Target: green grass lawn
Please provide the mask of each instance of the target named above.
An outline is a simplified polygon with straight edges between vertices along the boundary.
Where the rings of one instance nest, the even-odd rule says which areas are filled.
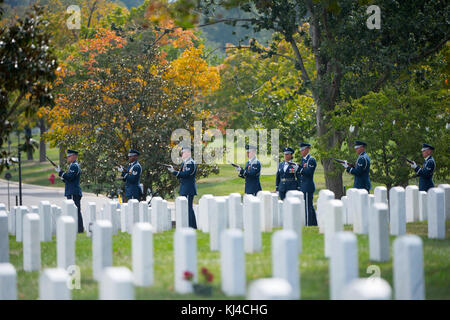
[[[446,225],[447,238],[443,240],[433,240],[427,239],[427,224],[423,222],[407,224],[407,233],[417,234],[423,239],[426,299],[450,299],[450,223]],[[329,299],[328,259],[324,257],[323,235],[319,234],[317,227],[303,227],[303,251],[299,256],[300,265],[301,299]],[[206,299],[192,294],[178,294],[174,292],[174,271],[173,242],[174,230],[154,235],[154,283],[152,287],[136,288],[136,299]],[[81,269],[81,289],[72,291],[72,299],[98,299],[98,285],[92,276],[92,254],[91,239],[82,234],[77,237],[76,248],[76,263]],[[10,236],[10,262],[16,267],[18,278],[18,291],[19,299],[38,299],[38,282],[39,272],[23,272],[23,264],[22,243],[15,242],[15,237]],[[205,266],[214,274],[212,299],[230,299],[220,291],[220,253],[209,251],[209,234],[197,230],[197,252],[198,270]],[[261,253],[245,254],[247,286],[254,279],[266,277],[271,277],[272,268],[271,263],[271,233],[262,233],[263,248]],[[392,243],[395,237],[390,237],[391,245],[391,259],[386,263],[371,262],[369,258],[368,235],[358,235],[359,277],[368,277],[367,268],[370,264],[379,266],[381,273],[381,277],[393,285],[392,262]],[[113,237],[113,266],[125,266],[131,269],[131,238],[128,233],[120,233]],[[53,241],[41,244],[42,268],[56,268],[56,244],[55,236]],[[230,297],[238,300],[243,297]],[[345,228],[351,231],[351,225]]]
[[[407,232],[420,235],[424,242],[424,258],[426,294],[426,299],[450,299],[450,241],[448,236],[450,232],[448,222],[445,240],[427,240],[427,223],[421,222],[407,224]],[[319,234],[317,227],[305,227],[303,231],[303,253],[299,255],[302,299],[328,299],[328,260],[323,257],[323,235]],[[200,298],[192,294],[184,295],[176,294],[173,289],[173,230],[154,235],[154,259],[155,281],[152,287],[136,289],[136,299],[192,299]],[[73,299],[97,299],[98,289],[97,282],[93,280],[91,264],[92,258],[91,239],[84,235],[78,235],[76,250],[76,263],[81,269],[81,290],[73,290]],[[220,173],[197,181],[198,193],[195,202],[204,194],[227,195],[233,192],[244,193],[244,180],[238,177],[233,167],[229,165],[220,165]],[[18,290],[20,299],[38,299],[38,272],[24,272],[22,261],[22,243],[15,243],[15,237],[10,237],[10,260],[18,270]],[[228,299],[220,290],[220,253],[209,251],[209,235],[197,230],[198,250],[198,268],[205,266],[214,273],[214,290],[213,299]],[[246,254],[246,266],[247,284],[254,279],[271,276],[271,254],[270,249],[271,233],[263,233],[263,249],[261,253]],[[51,186],[47,178],[55,172],[49,162],[41,163],[37,160],[31,161],[24,160],[22,167],[23,183]],[[378,265],[381,270],[381,277],[385,279],[392,285],[392,260],[385,263],[375,263],[369,262],[368,236],[358,234],[359,272],[360,277],[368,277],[367,267],[372,264]],[[113,266],[126,266],[131,268],[131,236],[125,233],[120,233],[113,237]],[[42,268],[56,268],[56,240],[41,244]],[[315,200],[319,190],[325,188],[323,169],[319,161],[315,176],[316,189]],[[261,179],[262,189],[267,190],[275,190],[275,175],[263,175]],[[58,149],[48,148],[47,155],[54,160],[58,160]],[[345,187],[352,187],[353,177],[344,173],[343,178]],[[16,166],[10,170],[14,181],[18,181],[18,171]],[[57,178],[54,186],[63,187],[64,183]],[[33,158],[38,159],[38,151],[36,151]],[[391,244],[395,238],[391,236]],[[380,184],[373,183],[374,187]]]

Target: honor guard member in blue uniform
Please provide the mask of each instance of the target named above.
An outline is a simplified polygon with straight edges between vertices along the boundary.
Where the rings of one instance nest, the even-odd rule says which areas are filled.
[[[423,156],[425,160],[423,167],[418,166],[414,161],[411,166],[419,177],[419,191],[428,191],[429,189],[434,187],[433,179],[433,173],[435,169],[435,161],[432,155],[434,148],[433,146],[423,143],[421,151]]]
[[[239,172],[239,177],[246,179],[245,180],[245,193],[248,194],[256,195],[258,191],[262,190],[260,182],[261,164],[259,160],[257,159],[256,154],[257,149],[256,146],[246,145],[245,147],[247,156],[249,160],[246,163],[244,168],[239,167],[235,169]]]
[[[277,190],[282,201],[285,197],[288,190],[297,190],[299,186],[298,175],[299,165],[292,161],[294,150],[288,146],[283,149],[284,157],[285,161],[281,162],[278,167],[276,178],[276,192]]]
[[[353,168],[348,165],[346,161],[342,164],[348,173],[354,174],[354,188],[361,189],[365,189],[369,192],[371,188],[371,183],[369,177],[370,163],[370,159],[365,150],[366,142],[356,140],[354,148],[357,154],[359,155],[355,164],[355,167]]]
[[[64,195],[69,199],[72,199],[78,210],[78,233],[82,233],[84,231],[83,224],[83,219],[81,213],[81,205],[82,191],[80,185],[81,168],[77,162],[78,151],[67,149],[67,162],[69,163],[69,167],[67,172],[62,171],[59,166],[54,169],[58,172],[59,177],[64,181],[65,185],[65,191]]]
[[[130,149],[128,155],[129,166],[126,171],[121,165],[118,169],[119,172],[121,172],[122,179],[126,182],[125,189],[125,202],[131,199],[135,199],[140,200],[142,192],[140,185],[140,177],[142,172],[142,168],[138,160],[139,152],[133,149]]]
[[[185,196],[188,200],[188,217],[189,227],[197,229],[195,214],[193,208],[193,200],[195,195],[197,195],[196,183],[195,182],[195,177],[197,170],[197,166],[194,160],[192,159],[191,154],[192,151],[190,147],[183,146],[181,152],[182,162],[179,171],[176,171],[172,166],[167,169],[180,180],[180,188],[179,192],[180,196]]]
[[[300,145],[300,150],[302,157],[300,164],[299,177],[300,175],[299,190],[303,192],[305,201],[305,226],[317,226],[316,213],[313,204],[313,197],[315,190],[314,178],[314,174],[317,164],[315,158],[311,156],[310,151],[311,144],[306,143],[302,142]]]

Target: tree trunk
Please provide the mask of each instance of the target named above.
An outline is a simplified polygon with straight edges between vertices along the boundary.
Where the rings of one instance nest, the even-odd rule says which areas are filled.
[[[330,150],[337,147],[340,148],[342,141],[338,133],[333,128],[329,128],[329,124],[324,115],[325,108],[317,100],[316,101],[317,108],[316,121],[317,123],[319,143],[320,143],[323,150]],[[332,191],[335,195],[335,199],[339,199],[344,195],[342,172],[337,170],[336,163],[330,159],[324,158],[321,162],[323,166],[324,170],[325,180],[326,184],[326,188]],[[333,133],[328,131],[333,130]]]
[[[342,173],[336,170],[336,165],[333,161],[329,159],[324,159],[326,160],[322,160],[322,163],[324,168],[325,180],[327,189],[328,189],[334,192],[335,196],[336,199],[340,199],[344,194],[343,184]]]
[[[45,162],[46,160],[46,145],[43,135],[45,132],[46,131],[44,119],[42,117],[40,120],[40,137],[39,156],[39,161],[41,162]]]
[[[33,160],[33,147],[31,143],[32,135],[32,131],[31,129],[27,124],[24,129],[25,133],[25,141],[24,146],[27,156],[27,160]]]
[[[59,166],[62,168],[66,161],[65,160],[65,149],[63,147],[59,147]]]
[[[33,160],[33,149],[32,149],[30,140],[28,139],[27,138],[27,142],[30,146],[27,150],[27,160]]]

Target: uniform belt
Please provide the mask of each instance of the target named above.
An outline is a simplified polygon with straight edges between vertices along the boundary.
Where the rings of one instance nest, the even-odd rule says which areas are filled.
[[[281,178],[282,183],[283,182],[287,182],[294,181],[296,180],[293,178],[288,178],[290,179],[286,178]]]

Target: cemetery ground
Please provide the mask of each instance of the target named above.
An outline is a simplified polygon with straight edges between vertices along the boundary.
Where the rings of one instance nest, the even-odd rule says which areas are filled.
[[[194,294],[179,294],[174,291],[174,262],[173,247],[174,229],[153,235],[154,251],[154,284],[149,287],[135,287],[136,299],[241,299],[245,297],[228,297],[220,290],[220,251],[210,251],[209,244],[209,234],[197,229],[197,263],[200,283],[201,279],[200,271],[203,266],[207,268],[214,274],[212,297],[199,296]],[[446,223],[446,240],[427,239],[427,222],[407,223],[407,233],[419,235],[423,241],[425,284],[425,299],[450,299],[450,222]],[[324,235],[319,233],[318,227],[304,227],[302,232],[303,250],[299,257],[299,263],[301,299],[329,299],[329,288],[328,259],[324,257]],[[72,299],[98,299],[98,283],[93,279],[92,270],[92,250],[91,239],[84,234],[78,234],[76,244],[76,265],[80,267],[81,275],[80,289],[72,289]],[[22,242],[16,242],[14,236],[10,236],[10,261],[17,271],[18,299],[37,299],[39,294],[39,271],[27,272],[23,271],[23,263]],[[253,280],[272,276],[271,241],[272,233],[281,228],[274,228],[272,232],[262,232],[262,251],[258,253],[245,253],[246,286]],[[368,235],[358,235],[359,277],[368,277],[373,276],[372,271],[368,272],[368,267],[374,265],[379,267],[380,276],[393,286],[392,259],[392,246],[395,236],[390,236],[390,260],[382,263],[369,261],[369,252]],[[120,232],[113,236],[113,266],[125,266],[131,269],[131,234]],[[42,264],[41,270],[56,267],[56,236],[53,236],[52,242],[41,242]],[[352,230],[352,226],[346,225],[345,230]]]
[[[149,287],[135,287],[136,299],[240,299],[245,297],[228,297],[220,290],[220,251],[210,251],[209,234],[197,229],[197,260],[198,272],[204,266],[214,274],[213,287],[213,294],[210,298],[193,294],[177,294],[174,289],[174,262],[173,241],[175,228],[166,232],[153,234],[154,252],[154,284]],[[419,235],[423,241],[425,292],[425,299],[450,299],[450,223],[446,221],[446,240],[427,239],[427,221],[407,223],[407,233]],[[329,260],[324,257],[324,235],[319,233],[318,227],[304,227],[302,233],[303,250],[299,257],[299,266],[301,299],[329,299]],[[81,288],[72,290],[72,299],[98,299],[98,282],[93,279],[92,270],[92,239],[84,234],[78,234],[76,245],[76,265],[80,267],[81,275]],[[244,180],[238,177],[232,165],[219,165],[220,173],[197,181],[198,194],[195,198],[196,204],[203,194],[227,195],[233,192],[244,193]],[[22,242],[16,242],[15,236],[9,236],[10,260],[17,272],[18,299],[37,299],[39,295],[39,272],[24,272],[23,267],[23,260]],[[281,228],[274,228],[272,232],[262,232],[262,252],[245,255],[246,286],[255,279],[272,277],[271,237],[273,233]],[[378,266],[382,278],[386,280],[393,288],[392,257],[392,246],[395,236],[390,236],[390,260],[382,263],[370,261],[368,235],[358,235],[359,277],[371,277]],[[48,178],[52,172],[56,174],[50,163],[24,160],[22,164],[22,172],[23,182],[43,186],[50,186]],[[113,236],[113,266],[124,266],[131,269],[131,234],[120,232]],[[56,235],[52,242],[41,242],[41,270],[56,267]],[[316,185],[315,202],[321,189],[325,189],[325,182],[322,165],[318,162],[315,178]],[[266,175],[261,177],[262,189],[271,191],[275,189],[275,175]],[[58,150],[54,148],[47,148],[47,155],[54,160],[58,160]],[[353,183],[353,177],[348,174],[343,174],[344,184],[349,189]],[[18,174],[17,165],[9,170],[13,176],[12,180],[17,181]],[[53,186],[63,188],[64,184],[57,178]],[[351,231],[354,227],[347,225],[345,229]],[[38,149],[34,154],[34,158],[38,160]],[[411,184],[418,184],[416,180],[411,180]],[[379,184],[373,182],[373,188]],[[27,156],[22,153],[22,160]],[[436,185],[443,182],[435,181]],[[13,194],[10,200],[14,201]]]

